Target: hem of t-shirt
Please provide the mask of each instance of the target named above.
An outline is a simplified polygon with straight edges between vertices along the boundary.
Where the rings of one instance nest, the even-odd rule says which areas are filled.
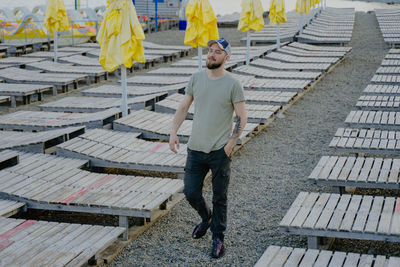
[[[217,151],[224,147],[226,145],[222,145],[222,146],[216,149],[213,149],[207,152],[206,151],[194,149],[188,146],[188,150],[189,149],[193,151],[199,152],[208,153],[215,151]]]

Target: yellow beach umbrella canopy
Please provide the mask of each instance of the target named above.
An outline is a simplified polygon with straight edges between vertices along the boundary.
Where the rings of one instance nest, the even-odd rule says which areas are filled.
[[[185,13],[187,18],[187,28],[185,33],[184,44],[192,46],[192,47],[207,46],[207,42],[212,39],[219,39],[217,24],[217,19],[211,6],[208,0],[190,0],[187,5]]]
[[[101,27],[97,36],[97,40],[101,48],[99,59],[99,61],[103,68],[108,71],[112,71],[122,64],[128,68],[132,67],[133,61],[141,62],[145,62],[144,51],[142,43],[145,37],[142,27],[137,18],[137,14],[134,6],[131,0],[110,0],[107,9],[103,15],[104,19]]]
[[[278,23],[284,23],[287,21],[284,4],[284,0],[272,0],[271,2],[269,11],[270,25],[275,25]]]
[[[56,31],[68,31],[69,29],[69,23],[68,18],[63,0],[47,0],[44,25],[47,30],[52,33]]]
[[[313,0],[297,0],[296,3],[296,12],[300,14],[304,13],[307,14],[310,12],[312,3],[310,2]]]
[[[244,32],[250,30],[258,31],[262,29],[264,26],[263,12],[263,8],[260,0],[242,0],[241,5],[242,8],[241,15],[238,26],[238,30],[240,30]]]

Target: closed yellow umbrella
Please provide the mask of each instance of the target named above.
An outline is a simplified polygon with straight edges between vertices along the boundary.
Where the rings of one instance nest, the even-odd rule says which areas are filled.
[[[271,2],[269,11],[270,25],[276,25],[277,23],[277,50],[281,49],[280,48],[280,23],[284,23],[287,22],[286,14],[285,11],[284,0],[272,0]]]
[[[242,8],[241,15],[238,25],[238,30],[245,32],[247,32],[246,53],[246,65],[250,64],[249,63],[250,45],[250,35],[249,30],[259,31],[264,27],[263,8],[260,0],[242,0],[241,5]]]
[[[44,25],[50,34],[53,33],[54,37],[54,51],[55,55],[54,57],[54,61],[57,62],[57,31],[69,31],[69,23],[68,18],[63,0],[47,0]]]
[[[185,33],[184,44],[189,45],[193,47],[198,47],[199,63],[199,69],[201,69],[202,63],[202,52],[201,48],[202,46],[206,47],[209,40],[213,39],[217,40],[219,37],[217,25],[217,19],[211,6],[208,0],[190,0],[186,8],[185,14],[187,18],[187,28]]]
[[[126,91],[126,67],[130,68],[133,64],[133,61],[141,62],[145,62],[144,51],[142,44],[142,42],[145,38],[143,30],[137,18],[137,14],[134,6],[131,0],[110,0],[107,9],[103,15],[104,19],[97,36],[97,40],[101,48],[99,59],[99,61],[103,68],[108,71],[112,71],[121,66],[122,100],[122,106],[123,116],[127,116]]]
[[[238,26],[238,30],[240,30],[244,32],[247,31],[251,30],[258,31],[262,29],[264,27],[263,8],[260,0],[242,0],[241,5],[242,8],[241,15]]]
[[[303,19],[304,15],[309,13],[311,9],[311,1],[313,0],[297,0],[296,3],[296,12],[300,14],[300,34],[302,33],[303,27]]]

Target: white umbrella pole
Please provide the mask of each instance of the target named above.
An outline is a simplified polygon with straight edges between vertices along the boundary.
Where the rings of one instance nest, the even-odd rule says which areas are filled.
[[[201,71],[202,69],[202,47],[198,46],[198,70]]]
[[[299,30],[300,34],[302,34],[303,28],[303,14],[301,14],[300,17],[300,32]]]
[[[126,73],[126,68],[122,63],[121,68],[121,77],[122,95],[122,106],[121,104],[122,115],[123,117],[127,116],[127,91],[126,86],[127,88]]]
[[[280,47],[280,25],[278,22],[277,27],[277,42],[276,40],[277,47],[277,51],[279,51]]]
[[[246,49],[246,65],[249,65],[250,57],[250,33],[251,32],[247,31]]]
[[[54,62],[57,62],[57,48],[58,44],[57,31],[54,31]]]

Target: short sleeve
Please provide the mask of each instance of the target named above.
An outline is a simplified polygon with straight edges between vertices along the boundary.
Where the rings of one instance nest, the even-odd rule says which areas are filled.
[[[244,93],[243,88],[240,82],[236,80],[233,86],[232,97],[232,102],[235,103],[245,101]]]
[[[194,95],[193,90],[193,84],[194,76],[193,74],[190,78],[190,79],[185,89],[185,94],[188,95],[192,95],[192,96]]]

